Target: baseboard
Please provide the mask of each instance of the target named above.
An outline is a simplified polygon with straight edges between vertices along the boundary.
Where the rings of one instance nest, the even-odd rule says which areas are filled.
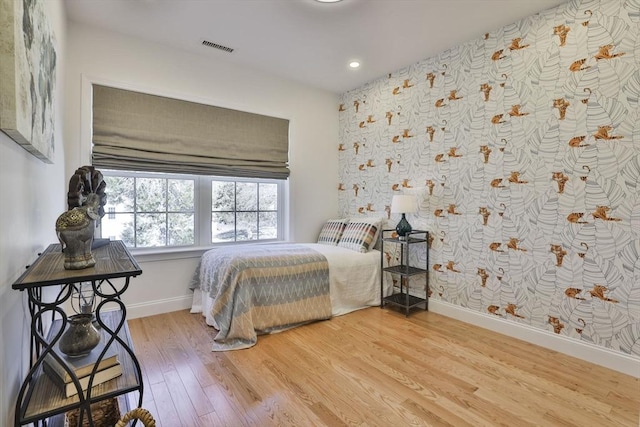
[[[551,334],[527,325],[507,321],[498,317],[472,311],[440,300],[429,299],[429,311],[449,317],[519,339],[574,357],[638,378],[640,378],[640,359],[591,344],[578,341],[561,335]]]
[[[192,295],[185,295],[183,296],[132,304],[127,305],[127,319],[131,319],[150,316],[165,313],[191,308],[192,299]]]

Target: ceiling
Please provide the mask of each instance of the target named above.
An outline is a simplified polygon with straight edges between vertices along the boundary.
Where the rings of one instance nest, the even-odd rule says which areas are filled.
[[[331,4],[307,0],[64,0],[69,20],[143,39],[213,58],[219,58],[336,93],[341,93],[358,87],[367,82],[436,54],[528,16],[563,3],[568,0],[347,0]],[[201,45],[203,39],[235,50],[231,53]],[[349,69],[348,62],[358,60],[363,65],[358,69]]]

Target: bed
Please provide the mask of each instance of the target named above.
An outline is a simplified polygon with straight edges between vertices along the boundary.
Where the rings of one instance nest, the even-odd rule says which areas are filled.
[[[210,250],[203,254],[189,287],[194,291],[191,312],[202,313],[207,324],[216,329],[213,351],[237,350],[250,347],[256,344],[258,335],[277,332],[314,321],[324,320],[364,308],[380,304],[380,251],[374,250],[358,251],[344,239],[342,247],[336,244],[318,243],[293,244],[289,243],[258,244],[218,247]],[[375,241],[375,232],[366,239],[371,247]]]

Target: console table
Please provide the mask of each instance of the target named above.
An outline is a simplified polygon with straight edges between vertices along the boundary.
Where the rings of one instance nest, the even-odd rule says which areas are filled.
[[[126,321],[126,308],[120,298],[128,287],[131,278],[139,275],[143,272],[122,241],[111,241],[107,244],[92,251],[96,263],[94,267],[78,270],[64,270],[64,257],[59,243],[50,245],[12,286],[14,290],[27,291],[31,320],[30,368],[18,394],[15,413],[15,427],[31,423],[37,425],[63,425],[65,412],[74,409],[80,409],[79,426],[84,419],[93,427],[90,404],[135,391],[139,392],[138,407],[142,407],[143,389],[141,369],[134,352]],[[53,350],[54,345],[60,338],[68,323],[68,318],[61,306],[70,299],[75,288],[83,283],[90,283],[96,296],[100,300],[94,313],[103,339],[107,343],[98,360],[113,346],[116,350],[124,372],[120,377],[82,391],[78,379],[73,372],[69,371],[79,393],[67,399],[64,394],[43,371],[42,366],[45,355],[51,353],[54,358],[60,358]],[[48,286],[60,286],[54,301],[43,300],[43,288]],[[53,322],[46,337],[44,336],[45,324],[50,318]],[[96,367],[91,375],[95,375]]]

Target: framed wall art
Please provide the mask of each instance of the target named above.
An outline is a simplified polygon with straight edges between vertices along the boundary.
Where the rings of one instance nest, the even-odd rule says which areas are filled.
[[[53,163],[55,143],[54,138],[54,103],[56,75],[56,54],[53,35],[45,8],[45,0],[0,0],[0,129],[21,146],[46,163]]]

